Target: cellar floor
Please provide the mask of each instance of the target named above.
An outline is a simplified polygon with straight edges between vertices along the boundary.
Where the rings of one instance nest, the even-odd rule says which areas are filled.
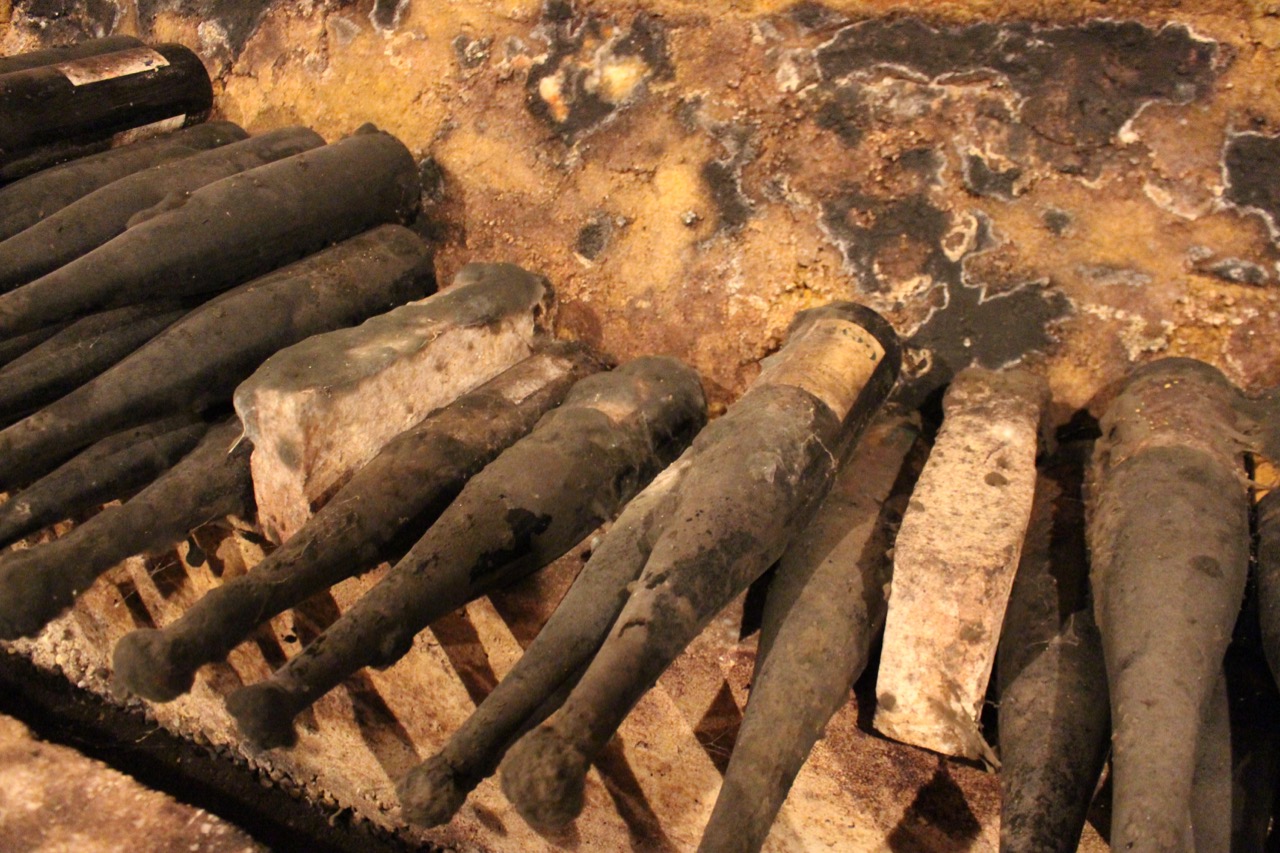
[[[0,849],[33,853],[80,851],[129,853],[139,849],[139,839],[146,839],[146,849],[153,851],[190,851],[194,853],[252,853],[266,849],[237,827],[203,810],[185,805],[69,748],[38,740],[25,725],[11,717],[0,715]]]
[[[571,583],[591,546],[591,539],[556,563],[513,588],[478,601],[433,625],[395,667],[361,673],[325,697],[300,719],[300,743],[292,750],[257,751],[240,742],[221,700],[239,685],[259,680],[347,607],[380,576],[380,570],[342,583],[333,591],[279,617],[222,665],[204,668],[190,694],[171,704],[130,703],[127,707],[228,767],[263,791],[309,802],[335,822],[367,834],[367,843],[486,853],[550,850],[687,851],[695,848],[716,796],[745,702],[755,654],[755,636],[741,637],[746,599],[729,607],[677,661],[633,712],[588,778],[586,809],[567,836],[542,837],[526,827],[491,780],[481,785],[450,825],[426,832],[404,826],[394,791],[395,779],[436,750],[512,665]],[[829,850],[919,853],[997,850],[1000,794],[995,774],[874,735],[857,699],[875,683],[873,670],[858,683],[850,702],[834,717],[800,775],[764,849],[770,853]],[[190,543],[161,558],[128,560],[102,577],[71,610],[34,639],[8,644],[14,655],[117,708],[109,683],[109,657],[116,638],[139,626],[167,624],[222,577],[240,572],[262,555],[259,545],[235,527],[201,528]],[[1087,826],[1080,850],[1089,853],[1108,849],[1093,826]]]

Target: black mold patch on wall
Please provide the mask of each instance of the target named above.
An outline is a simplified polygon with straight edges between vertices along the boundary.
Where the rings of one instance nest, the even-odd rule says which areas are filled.
[[[1022,286],[996,296],[988,296],[981,287],[965,283],[946,287],[947,303],[935,311],[908,342],[911,347],[928,352],[929,368],[927,372],[907,382],[898,398],[917,404],[967,366],[978,365],[993,369],[1018,362],[1028,354],[1047,351],[1055,341],[1050,325],[1071,313],[1071,305],[1065,296],[1044,282],[1030,282]]]
[[[1195,38],[1185,26],[1171,24],[1157,31],[1133,22],[1093,21],[1077,27],[1039,28],[1029,24],[983,24],[938,30],[916,19],[870,20],[844,28],[816,52],[821,75],[830,82],[877,68],[890,67],[940,83],[960,75],[986,72],[1001,75],[1024,100],[1021,119],[1038,134],[1056,143],[1082,149],[1106,145],[1146,100],[1161,100],[1184,104],[1207,94],[1216,76],[1217,44]]]
[[[909,342],[916,352],[917,370],[907,378],[899,395],[916,403],[971,363],[997,369],[1055,344],[1054,324],[1072,311],[1070,300],[1043,281],[986,283],[966,276],[966,259],[990,247],[992,235],[981,210],[964,211],[957,196],[1011,203],[1049,173],[1095,174],[1118,149],[1117,135],[1147,102],[1185,103],[1208,96],[1230,52],[1175,23],[1156,30],[1136,23],[1095,21],[1059,28],[1020,23],[938,28],[913,18],[873,19],[843,25],[815,3],[787,13],[795,25],[834,32],[813,54],[819,82],[805,97],[811,119],[850,151],[842,184],[823,196],[821,225],[840,252],[859,293],[874,305],[919,324]],[[1267,212],[1274,230],[1280,214],[1280,142],[1242,135],[1227,153],[1227,173],[1239,174],[1237,202]],[[1265,269],[1236,264],[1209,273],[1245,283],[1263,279]],[[1044,227],[1059,238],[1069,238],[1073,219],[1065,211],[1044,211]],[[894,140],[916,139],[913,149],[929,156],[908,168],[906,151],[892,152]]]
[[[42,42],[49,44],[72,43],[92,38],[100,38],[112,33],[120,14],[120,8],[111,0],[30,0],[23,2],[14,2],[15,22],[40,33]]]
[[[965,186],[973,195],[1005,199],[1011,199],[1015,194],[1015,184],[1022,174],[1022,170],[1016,167],[1001,168],[994,166],[979,155],[970,155],[965,158],[963,173]]]
[[[648,80],[671,78],[673,71],[668,55],[665,29],[656,17],[639,12],[625,30],[604,16],[593,14],[579,14],[569,2],[554,0],[544,7],[542,29],[550,43],[547,57],[531,69],[526,81],[526,104],[533,115],[548,124],[565,142],[570,144],[597,129],[644,96]],[[634,89],[624,93],[610,92],[603,80],[605,68],[612,65],[625,65],[637,60],[644,69]]]
[[[666,40],[666,32],[658,18],[652,15],[641,13],[633,19],[631,27],[615,44],[613,51],[617,56],[634,56],[640,58],[651,71],[653,77],[657,79],[670,79],[674,73],[674,68],[670,60]]]
[[[689,133],[705,133],[723,152],[723,156],[708,160],[700,166],[699,174],[708,201],[715,212],[715,235],[731,234],[740,230],[754,214],[754,203],[744,190],[742,180],[743,169],[758,157],[758,127],[754,124],[735,120],[725,121],[716,119],[706,110],[707,104],[700,95],[677,103],[676,117],[682,128]],[[695,213],[685,219],[685,224],[692,227],[701,217]]]
[[[712,203],[718,214],[717,231],[735,231],[745,225],[751,215],[751,204],[742,191],[737,170],[732,162],[711,161],[704,164],[701,170],[701,176],[708,190]]]
[[[804,31],[812,32],[847,22],[847,18],[822,4],[808,0],[803,0],[788,9],[787,14],[790,19]]]
[[[1242,133],[1229,138],[1224,155],[1224,167],[1227,179],[1226,198],[1237,205],[1254,208],[1264,214],[1272,231],[1273,239],[1280,235],[1280,138],[1253,133]]]
[[[926,276],[928,281],[921,296],[933,309],[908,342],[925,366],[912,375],[905,375],[895,397],[913,407],[950,380],[957,371],[974,364],[994,369],[1016,362],[1030,353],[1046,351],[1055,341],[1050,326],[1071,312],[1067,298],[1042,282],[1025,283],[994,296],[965,278],[964,261],[968,257],[991,248],[995,242],[985,217],[977,216],[977,227],[967,247],[957,249],[947,246],[955,237],[952,216],[920,194],[884,201],[849,191],[824,205],[823,225],[839,247],[862,293],[892,300],[894,284]],[[899,304],[889,306],[895,310],[912,307]]]
[[[921,195],[886,200],[870,197],[853,190],[823,204],[823,224],[839,246],[847,266],[853,273],[862,292],[887,294],[893,281],[924,274],[938,284],[959,283],[962,270],[959,260],[952,260],[943,249],[942,241],[950,229],[950,216]]]
[[[396,28],[409,6],[409,0],[374,0],[374,5],[370,15],[370,21],[379,32],[389,32]]]
[[[465,217],[462,211],[463,203],[457,181],[448,175],[438,160],[429,156],[418,163],[418,173],[421,190],[421,206],[410,227],[435,246],[455,245],[466,245]]]
[[[249,38],[253,35],[267,10],[272,4],[272,0],[138,0],[138,13],[144,27],[150,26],[158,14],[165,12],[173,12],[216,25],[224,32],[230,61],[237,59]]]
[[[484,64],[490,57],[493,41],[492,37],[473,39],[465,34],[458,34],[451,43],[458,63],[463,69],[474,69]]]
[[[1203,271],[1221,280],[1234,284],[1241,284],[1259,286],[1270,283],[1271,277],[1262,265],[1235,258],[1228,258],[1223,260],[1212,262],[1202,267],[1197,266],[1198,271]]]
[[[937,174],[941,164],[941,158],[936,150],[930,147],[918,147],[905,150],[897,156],[897,163],[900,168],[926,178],[928,183],[937,183]]]
[[[604,214],[596,214],[585,224],[579,229],[574,248],[575,253],[589,261],[594,261],[604,252],[610,241],[613,231],[613,223],[610,217]]]
[[[1072,226],[1073,220],[1070,214],[1065,211],[1054,208],[1045,211],[1042,218],[1046,228],[1056,237],[1062,237],[1066,235]]]
[[[819,126],[836,134],[843,143],[851,148],[856,147],[863,138],[871,123],[871,117],[856,85],[845,85],[836,87],[824,95],[815,115],[815,120]]]

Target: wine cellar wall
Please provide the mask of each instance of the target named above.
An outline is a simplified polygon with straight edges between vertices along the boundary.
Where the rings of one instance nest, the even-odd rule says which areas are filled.
[[[1265,341],[1275,309],[1270,174],[1265,155],[1279,108],[1273,70],[1280,23],[1265,3],[1130,4],[1037,3],[1035,16],[998,3],[947,4],[915,19],[889,4],[484,3],[402,4],[171,3],[14,6],[2,45],[7,54],[45,42],[126,30],[196,48],[214,77],[218,114],[251,131],[303,123],[331,140],[371,121],[434,162],[443,281],[472,259],[511,261],[535,268],[557,283],[572,334],[620,356],[662,351],[690,360],[720,404],[737,396],[798,307],[850,295],[869,301],[929,356],[933,386],[970,359],[991,367],[1025,356],[1042,360],[1060,408],[1084,406],[1132,363],[1161,354],[1203,357],[1252,390],[1277,363]]]
[[[218,340],[217,305],[262,319],[272,332],[236,334],[237,362],[180,380],[236,407],[240,422],[162,421],[166,468],[247,429],[244,459],[182,544],[109,560],[49,624],[2,648],[158,725],[340,821],[374,828],[381,843],[459,850],[695,850],[714,812],[771,624],[762,575],[816,511],[801,498],[826,491],[875,518],[863,554],[884,555],[911,503],[920,516],[893,558],[902,591],[911,554],[931,566],[963,552],[976,597],[963,648],[936,690],[973,671],[962,724],[948,708],[934,742],[893,731],[892,699],[911,723],[912,634],[925,646],[940,633],[924,604],[905,628],[882,603],[850,617],[870,637],[887,623],[885,645],[849,655],[861,677],[840,699],[770,832],[764,850],[1001,850],[1001,790],[991,746],[998,682],[1017,678],[1021,659],[994,644],[1038,613],[1030,583],[1009,588],[1041,554],[1088,573],[1083,509],[1066,536],[1044,518],[1111,481],[1091,442],[1128,449],[1121,405],[1166,412],[1144,382],[1191,389],[1187,410],[1231,396],[1213,430],[1198,410],[1166,440],[1211,449],[1224,482],[1276,487],[1280,370],[1280,6],[1257,0],[925,3],[554,0],[62,0],[0,3],[0,57],[120,35],[203,65],[213,86],[211,104],[195,92],[165,128],[247,153],[138,208],[155,244],[182,239],[186,266],[122,260],[121,280],[178,281],[157,304],[85,303],[129,314],[120,358],[164,329],[183,327],[179,363],[198,363],[202,336]],[[390,435],[361,449],[361,463],[436,408],[537,357],[546,361],[511,437],[465,448],[472,466],[501,481],[488,505],[551,487],[522,475],[579,440],[556,468],[590,494],[554,562],[487,587],[472,575],[411,616],[431,626],[397,644],[363,637],[359,660],[280,722],[248,723],[252,691],[334,663],[300,654],[319,637],[359,636],[359,601],[394,572],[341,567],[293,601],[244,598],[271,620],[245,630],[172,701],[141,701],[149,673],[125,674],[117,644],[132,632],[170,627],[207,594],[283,561],[359,464],[324,482],[326,459],[292,483],[300,448],[373,430],[341,419],[376,407]],[[746,548],[734,564],[744,578],[588,763],[582,813],[567,829],[539,826],[494,777],[482,781],[449,823],[426,830],[406,819],[400,779],[443,747],[511,671],[612,530],[651,544],[670,523],[647,483],[677,457],[742,500]],[[0,286],[52,281],[23,311],[0,301],[0,340],[16,339],[77,316],[56,285],[68,260],[51,260],[43,242],[57,224],[0,247]],[[65,397],[110,360],[35,393],[21,386],[0,404],[27,418],[1,434],[0,487],[11,489],[47,460],[43,432],[94,395]],[[768,505],[713,461],[739,452],[729,431],[744,411],[771,429],[769,484],[794,499]],[[565,424],[592,405],[613,419],[615,444],[645,449],[621,458],[567,426],[535,456],[497,453],[558,403]],[[295,349],[409,301],[433,308],[341,340],[349,370],[318,394],[294,380],[320,349]],[[418,359],[457,386],[413,400],[367,352],[404,328],[429,340]],[[846,484],[787,444],[799,404],[765,403],[782,386],[822,401],[803,435],[866,467],[865,483]],[[276,253],[221,250],[225,238],[191,223],[234,203],[237,247],[262,238]],[[863,375],[815,326],[863,336],[879,373]],[[1106,851],[1111,820],[1101,796],[1090,810],[1078,850]],[[98,245],[141,224],[104,196]],[[689,506],[702,506],[678,462],[652,482]],[[96,503],[34,536],[37,550],[97,518]],[[247,168],[299,187],[277,217],[274,186],[234,175]],[[111,428],[140,430],[141,402],[122,394]],[[147,418],[179,418],[188,398],[154,393]],[[1216,555],[1186,582],[1239,563],[1241,595],[1249,554]],[[0,181],[46,165],[0,149]],[[1220,515],[1259,526],[1245,486]],[[359,303],[339,294],[340,275],[379,282]],[[978,514],[951,526],[925,509],[946,504]],[[426,594],[406,581],[379,613]],[[608,405],[574,398],[571,379],[600,390]],[[1159,366],[1164,358],[1195,359],[1215,372]],[[867,425],[886,387],[894,416]],[[213,180],[247,195],[213,197],[200,187]],[[913,600],[945,608],[925,582]],[[973,497],[997,482],[1015,497]],[[1071,607],[1093,607],[1080,579]],[[213,295],[251,277],[255,291]],[[517,418],[486,397],[492,419]],[[974,479],[968,497],[950,478]]]

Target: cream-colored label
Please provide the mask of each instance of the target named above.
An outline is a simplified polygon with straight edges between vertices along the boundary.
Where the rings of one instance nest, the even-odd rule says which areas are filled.
[[[115,52],[82,58],[53,65],[59,71],[75,86],[79,86],[146,72],[169,65],[168,60],[162,55],[148,47],[138,47]]]
[[[821,400],[842,420],[847,416],[884,357],[884,349],[876,337],[855,322],[835,317],[826,317],[812,324],[797,337],[792,337],[780,352],[764,360],[762,373],[753,385],[782,384],[802,388]]]
[[[117,133],[112,139],[112,147],[118,147],[146,140],[164,133],[172,132],[182,128],[186,121],[186,115],[183,114]]]

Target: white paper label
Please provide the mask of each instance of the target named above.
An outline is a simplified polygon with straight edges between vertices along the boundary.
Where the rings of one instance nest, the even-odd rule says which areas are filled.
[[[54,65],[74,86],[78,86],[138,74],[169,65],[168,60],[162,55],[148,47],[138,47],[115,52],[82,58]]]

